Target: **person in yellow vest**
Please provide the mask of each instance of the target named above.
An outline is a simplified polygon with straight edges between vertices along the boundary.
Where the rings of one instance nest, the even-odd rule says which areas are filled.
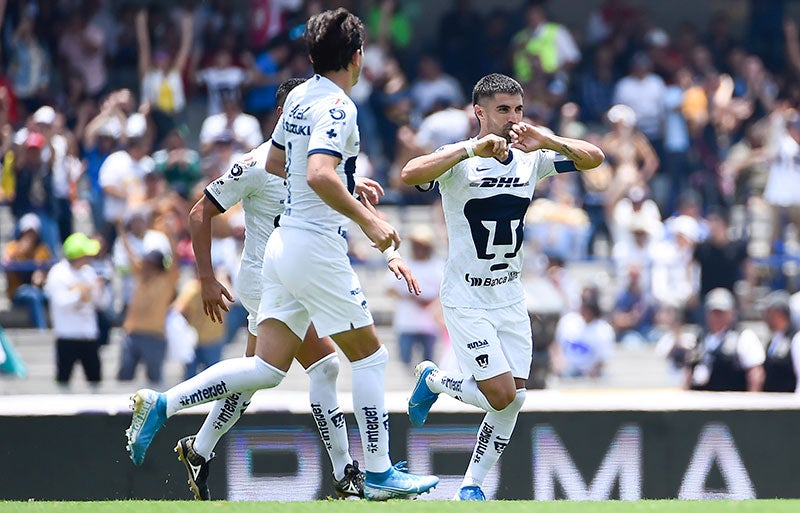
[[[526,26],[515,35],[512,41],[513,53],[513,65],[515,78],[522,82],[527,82],[531,80],[539,73],[552,75],[579,62],[581,54],[570,32],[562,25],[548,20],[544,2],[537,1],[528,6],[525,12],[525,18]]]

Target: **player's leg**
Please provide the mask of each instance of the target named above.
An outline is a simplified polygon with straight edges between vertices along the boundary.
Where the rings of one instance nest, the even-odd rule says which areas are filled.
[[[301,341],[286,325],[273,319],[260,324],[256,352],[256,356],[226,360],[211,367],[194,377],[160,394],[152,390],[144,389],[136,392],[132,398],[134,411],[131,426],[127,432],[129,442],[128,449],[135,464],[141,464],[154,435],[170,417],[182,409],[228,397],[232,394],[274,387],[282,381]],[[264,359],[269,354],[269,362]],[[307,323],[302,332],[307,328]]]
[[[268,251],[272,245],[281,249],[283,257],[274,263],[277,276],[287,278],[281,283],[304,307],[313,320],[318,334],[322,337],[330,335],[352,363],[354,413],[360,429],[366,468],[365,497],[374,500],[383,500],[393,497],[406,497],[427,491],[439,482],[434,476],[419,477],[403,473],[391,466],[388,450],[388,416],[384,404],[384,372],[388,357],[386,349],[379,342],[359,281],[346,256],[347,247],[345,239],[292,228],[279,227],[273,233],[267,245]]]
[[[184,437],[177,442],[175,449],[179,459],[184,465],[187,471],[189,489],[198,500],[210,500],[211,494],[207,483],[210,470],[210,462],[214,455],[214,449],[222,436],[232,428],[246,410],[255,391],[247,391],[232,394],[213,403],[212,408],[196,435]],[[242,298],[242,303],[248,312],[248,334],[246,350],[244,356],[251,357],[255,355],[257,326],[256,321],[258,306],[260,299],[252,299]]]
[[[332,463],[334,487],[339,498],[356,497],[363,497],[364,474],[359,469],[358,462],[354,462],[350,456],[345,417],[339,406],[337,392],[337,380],[340,364],[333,341],[329,337],[319,338],[313,324],[309,329],[303,342],[295,358],[302,365],[310,379],[309,396],[312,411],[320,436]]]
[[[516,392],[510,366],[504,355],[494,322],[487,310],[451,308],[444,307],[443,311],[454,352],[463,371],[446,371],[438,368],[430,361],[420,362],[415,371],[417,380],[409,400],[408,412],[411,423],[415,425],[423,425],[430,409],[441,392],[465,403],[473,405],[487,411],[499,411],[508,406],[514,400]],[[501,309],[491,311],[493,315]]]
[[[214,456],[214,449],[222,436],[232,428],[246,410],[255,391],[245,391],[232,394],[213,403],[212,408],[197,434],[180,439],[176,445],[175,450],[178,454],[178,458],[184,465],[187,471],[189,487],[197,500],[210,500],[210,491],[207,484],[209,472],[209,462]],[[241,297],[242,304],[248,313],[248,334],[246,350],[244,356],[251,357],[255,355],[257,327],[256,320],[260,298]]]

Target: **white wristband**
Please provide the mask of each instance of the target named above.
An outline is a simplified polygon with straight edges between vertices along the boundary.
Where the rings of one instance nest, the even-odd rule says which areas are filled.
[[[475,156],[474,150],[473,146],[473,143],[470,141],[466,141],[464,144],[464,148],[467,154],[468,158],[476,157]]]
[[[382,252],[386,260],[387,264],[393,260],[401,258],[400,254],[392,245]]]

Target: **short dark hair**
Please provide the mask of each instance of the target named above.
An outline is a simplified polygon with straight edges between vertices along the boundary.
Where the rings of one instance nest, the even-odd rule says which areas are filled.
[[[281,83],[278,87],[276,93],[275,97],[277,106],[282,108],[289,93],[296,87],[307,80],[303,78],[289,78]]]
[[[305,39],[309,55],[312,61],[314,72],[318,74],[346,69],[351,61],[354,54],[361,49],[365,36],[364,26],[359,18],[342,7],[335,10],[327,10],[310,18],[306,25]]]
[[[520,84],[512,78],[506,75],[498,73],[492,73],[481,78],[476,84],[473,89],[472,96],[473,105],[477,105],[483,98],[492,98],[497,94],[506,94],[513,95],[518,94],[523,97],[523,90]]]

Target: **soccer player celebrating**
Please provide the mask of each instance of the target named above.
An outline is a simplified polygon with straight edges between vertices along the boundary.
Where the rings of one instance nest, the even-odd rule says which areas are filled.
[[[487,412],[478,433],[479,438],[456,500],[486,500],[480,485],[509,441],[525,397],[524,385],[529,373],[532,355],[532,336],[520,275],[522,266],[523,223],[537,180],[561,172],[590,169],[599,165],[604,157],[600,149],[587,142],[553,135],[539,127],[522,122],[523,92],[518,82],[504,75],[490,74],[479,80],[473,90],[474,111],[481,129],[477,138],[445,146],[431,154],[412,159],[402,170],[402,180],[412,186],[438,181],[448,233],[449,252],[440,294],[445,321],[462,373],[443,371],[427,360],[416,367],[417,380],[408,404],[408,412],[412,425],[422,425],[439,394],[444,393]]]
[[[224,300],[233,301],[227,289],[216,279],[211,260],[211,219],[242,201],[245,216],[245,241],[237,283],[237,294],[248,313],[248,327],[249,333],[246,356],[254,357],[257,331],[256,319],[261,295],[261,270],[265,246],[283,206],[286,191],[283,179],[266,172],[266,159],[271,142],[267,141],[238,160],[229,171],[213,181],[205,188],[204,195],[190,211],[190,227],[205,312],[213,320],[222,322],[221,310],[229,310]],[[346,427],[336,394],[336,382],[340,364],[331,337],[319,338],[311,326],[295,358],[305,369],[310,379],[309,398],[316,423],[334,469],[334,487],[340,499],[350,496],[363,497],[364,474],[350,456]],[[198,500],[210,500],[210,494],[207,483],[213,450],[220,439],[238,420],[249,404],[254,391],[245,391],[217,400],[197,435],[181,438],[175,449],[188,472],[190,489]],[[289,91],[306,80],[294,78],[280,83],[276,95],[279,116]],[[365,181],[361,191],[366,198],[383,191],[376,182]]]
[[[305,38],[316,75],[290,92],[274,133],[267,161],[267,171],[287,177],[286,205],[279,224],[267,241],[262,272],[262,290],[257,319],[258,333],[254,357],[225,360],[162,394],[144,388],[133,395],[134,413],[128,433],[129,449],[134,463],[141,463],[152,438],[168,418],[184,408],[242,392],[277,386],[284,377],[312,321],[320,337],[331,336],[352,363],[354,412],[360,429],[365,467],[364,497],[373,500],[415,496],[428,491],[438,483],[436,476],[415,476],[390,463],[388,414],[384,405],[384,376],[388,355],[378,338],[357,277],[349,263],[345,236],[351,218],[386,256],[388,265],[398,279],[405,279],[411,293],[419,293],[418,284],[395,249],[400,240],[395,229],[352,195],[355,190],[354,163],[360,146],[355,107],[347,95],[360,76],[364,30],[361,20],[342,8],[313,16],[307,23]]]

